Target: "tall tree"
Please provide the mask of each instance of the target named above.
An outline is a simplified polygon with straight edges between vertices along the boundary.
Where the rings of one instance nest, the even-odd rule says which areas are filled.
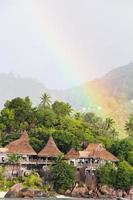
[[[125,129],[127,132],[129,137],[133,137],[133,116],[130,116],[128,120],[125,125]]]
[[[72,110],[72,108],[69,103],[59,102],[60,101],[56,101],[52,104],[52,108],[53,110],[57,115],[63,117],[61,116],[66,116],[71,114]]]
[[[40,105],[42,107],[47,107],[48,106],[49,107],[51,103],[51,97],[46,93],[45,93],[41,96],[41,100]]]

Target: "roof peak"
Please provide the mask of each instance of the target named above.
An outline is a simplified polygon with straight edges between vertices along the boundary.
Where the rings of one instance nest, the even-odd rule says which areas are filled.
[[[29,137],[27,131],[24,131],[19,139],[15,140],[11,142],[7,145],[6,144],[6,148],[8,148],[8,153],[25,154],[36,155],[36,153],[34,149],[32,147],[29,142]]]
[[[48,140],[46,145],[44,147],[39,153],[38,155],[40,156],[44,156],[45,158],[45,156],[54,157],[59,155],[60,153],[61,155],[61,152],[58,148],[52,136],[50,136]]]
[[[20,139],[24,140],[29,141],[29,136],[26,130],[22,132]]]

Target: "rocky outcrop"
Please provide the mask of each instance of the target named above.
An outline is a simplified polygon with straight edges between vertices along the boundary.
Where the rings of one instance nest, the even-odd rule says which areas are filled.
[[[86,184],[82,184],[82,185],[77,183],[73,189],[74,190],[67,190],[65,193],[66,196],[76,197],[91,198],[103,198],[105,199],[110,198],[108,199],[113,198],[118,198],[133,199],[133,188],[127,193],[126,191],[120,190],[116,190],[113,188],[105,185],[103,186],[99,186],[98,188],[96,187],[91,187],[93,188],[87,187],[87,185]]]
[[[78,185],[80,184],[76,184],[76,185],[73,189],[71,193],[71,196],[74,197],[88,197],[88,189],[86,185],[84,184],[81,186]]]
[[[19,196],[19,192],[23,189],[23,187],[22,183],[18,183],[18,184],[13,185],[7,193],[6,192],[5,198],[17,198]]]
[[[35,190],[32,188],[26,188],[28,189],[23,188],[23,187],[22,183],[17,183],[19,184],[16,184],[10,188],[10,190],[6,193],[5,198],[26,198],[41,197],[45,197],[49,196],[48,192],[46,191],[43,192],[39,190]]]

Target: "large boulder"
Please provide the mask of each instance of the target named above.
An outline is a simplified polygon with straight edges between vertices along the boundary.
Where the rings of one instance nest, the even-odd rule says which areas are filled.
[[[84,184],[81,186],[80,187],[77,183],[76,185],[72,191],[71,194],[72,197],[88,197],[89,195],[88,189],[86,185]]]
[[[112,197],[112,196],[116,196],[116,193],[114,189],[108,186],[104,185],[103,187],[102,185],[99,189],[100,193],[105,196]]]
[[[10,188],[10,190],[6,193],[5,198],[26,198],[41,197],[47,197],[49,195],[48,191],[43,191],[43,192],[39,190],[35,190],[32,188],[25,188],[27,189],[23,188],[23,187],[22,183],[17,183],[19,184],[16,184]]]
[[[21,198],[33,198],[34,196],[34,189],[30,188],[26,189],[23,189],[19,192],[18,197]]]
[[[13,185],[7,193],[6,192],[5,198],[14,198],[19,196],[19,192],[23,189],[23,187],[22,183],[18,183],[18,184]]]

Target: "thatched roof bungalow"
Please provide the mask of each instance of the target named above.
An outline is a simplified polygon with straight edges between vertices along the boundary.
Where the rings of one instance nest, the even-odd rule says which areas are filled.
[[[37,155],[37,154],[30,144],[29,141],[29,137],[27,132],[25,131],[24,131],[19,139],[16,140],[11,142],[7,145],[6,146],[5,148],[9,149],[7,151],[8,154],[15,154],[30,155]]]
[[[107,161],[117,162],[119,161],[117,157],[116,157],[111,153],[105,149],[102,145],[103,144],[89,144],[85,150],[85,151],[89,152],[89,157],[91,157],[95,159],[99,159]]]
[[[52,157],[50,158],[56,157],[61,154],[62,154],[60,150],[58,148],[52,136],[51,135],[47,143],[44,147],[38,154],[39,157],[43,157],[47,158]]]
[[[73,148],[72,148],[65,154],[64,158],[67,159],[79,159],[79,152],[77,151]]]

